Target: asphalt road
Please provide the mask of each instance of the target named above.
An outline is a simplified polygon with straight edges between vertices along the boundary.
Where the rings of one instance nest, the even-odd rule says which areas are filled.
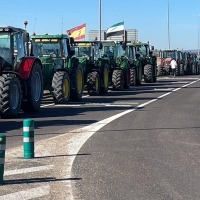
[[[72,180],[72,193],[73,199],[97,200],[102,199],[127,199],[148,199],[152,200],[163,199],[200,199],[199,187],[200,183],[198,172],[199,164],[199,140],[198,133],[199,125],[198,108],[200,94],[199,90],[200,82],[195,83],[179,90],[183,86],[199,79],[200,76],[187,76],[174,78],[163,77],[153,84],[144,84],[139,87],[133,87],[129,90],[119,92],[109,91],[108,95],[91,97],[84,94],[84,98],[79,102],[71,102],[66,105],[55,106],[49,94],[44,95],[42,107],[38,113],[28,114],[21,113],[17,119],[0,119],[0,133],[4,133],[7,137],[7,147],[10,157],[6,158],[5,169],[5,182],[0,194],[0,199],[17,198],[21,200],[26,199],[24,192],[37,199],[64,199],[62,192],[68,189],[58,184]],[[113,121],[105,126],[89,138],[78,152],[69,153],[66,149],[67,142],[54,136],[70,135],[70,131],[90,125],[128,110],[137,109]],[[18,156],[22,145],[22,121],[27,118],[32,118],[35,122],[35,140],[37,144],[43,155],[32,160],[25,160]],[[59,174],[63,170],[67,169],[70,162],[65,166],[65,160],[71,157],[75,158],[70,176]],[[54,140],[58,149],[53,149]],[[48,147],[47,156],[45,154],[45,147]],[[47,141],[52,143],[52,148],[48,145]],[[153,102],[143,107],[147,102]],[[166,92],[172,94],[165,96]],[[71,146],[77,146],[73,142]]]
[[[173,200],[200,200],[200,136],[199,132],[200,126],[200,108],[199,104],[200,96],[200,82],[198,82],[171,94],[142,108],[121,117],[117,119],[105,126],[93,135],[80,149],[79,153],[87,153],[89,156],[76,157],[72,167],[73,176],[82,179],[73,183],[73,194],[76,199],[87,200],[101,199],[108,200]],[[174,88],[181,85],[174,83],[170,83],[174,80],[161,80],[156,85],[163,88],[171,87]],[[145,93],[143,97],[147,100],[159,95],[159,92],[152,91],[149,93]],[[142,98],[141,94],[131,95],[133,99]],[[188,81],[186,77],[183,83]]]

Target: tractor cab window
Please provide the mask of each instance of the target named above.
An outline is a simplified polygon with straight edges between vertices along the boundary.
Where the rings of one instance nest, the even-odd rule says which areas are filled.
[[[64,38],[62,41],[63,51],[63,56],[64,54],[66,58],[69,54],[68,53],[66,41]]]
[[[129,46],[126,50],[126,55],[130,58],[135,59],[136,51],[135,53],[135,48],[133,46]]]
[[[11,45],[10,38],[10,33],[2,33],[4,32],[0,33],[0,56],[9,63],[12,64],[12,56],[10,46]]]
[[[23,37],[22,33],[17,33],[13,35],[14,52],[14,55],[16,55],[17,59],[18,62],[23,56],[24,58],[25,52],[25,47],[23,41]]]
[[[122,45],[123,44],[117,43],[117,47],[118,55],[119,56],[125,55],[125,50],[123,50]]]
[[[98,60],[99,57],[100,59],[100,52],[98,43],[94,43],[93,49],[94,53],[94,60]]]
[[[76,46],[74,47],[75,51],[75,55],[78,57],[80,57],[85,56],[90,58],[92,54],[92,47],[90,46]]]
[[[56,39],[33,39],[33,54],[38,57],[48,56],[57,57],[61,57],[61,47],[60,40]]]
[[[106,55],[110,57],[115,57],[116,55],[116,51],[114,46],[103,46],[102,53],[102,55]]]
[[[148,55],[147,48],[146,46],[142,45],[141,46],[137,46],[137,54],[140,54],[143,58],[143,56],[147,56]]]
[[[164,51],[163,54],[163,58],[171,58],[175,57],[175,52],[173,51]]]

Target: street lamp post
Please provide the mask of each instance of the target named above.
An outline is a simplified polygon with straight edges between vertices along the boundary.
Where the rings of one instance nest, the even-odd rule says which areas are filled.
[[[199,14],[198,16],[198,57],[199,55]]]
[[[99,0],[99,39],[101,42],[101,0]]]
[[[168,17],[167,16],[168,19],[168,47],[170,50],[170,30],[169,17],[169,0],[167,0],[168,8],[168,15],[167,13]]]

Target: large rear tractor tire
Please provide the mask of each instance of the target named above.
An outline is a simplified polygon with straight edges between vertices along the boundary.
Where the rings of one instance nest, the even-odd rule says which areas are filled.
[[[192,65],[192,75],[196,75],[196,66],[194,65]]]
[[[160,66],[160,64],[157,68],[157,76],[163,76],[164,74],[164,70],[163,66]]]
[[[136,86],[136,78],[137,80],[136,68],[134,67],[133,66],[130,70],[130,78],[131,86]]]
[[[70,81],[68,73],[64,71],[59,71],[55,72],[53,77],[52,84],[53,91],[52,92],[53,99],[55,104],[64,104],[68,103],[70,95]]]
[[[123,90],[124,88],[124,75],[122,70],[118,69],[117,69],[113,71],[112,77],[113,89],[116,90]]]
[[[180,75],[180,66],[178,64],[175,69],[175,75],[178,76]]]
[[[152,83],[153,81],[153,66],[151,65],[145,65],[144,68],[144,82],[147,83]]]
[[[82,97],[84,86],[84,78],[82,65],[80,63],[76,62],[77,63],[74,63],[72,70],[70,74],[71,85],[70,100],[71,101],[79,101],[83,98]]]
[[[101,75],[103,84],[101,84],[100,90],[100,94],[106,94],[108,92],[109,82],[109,71],[108,66],[109,65],[105,64],[102,71],[102,77]]]
[[[2,74],[4,75],[0,76],[0,117],[3,118],[15,118],[18,114],[20,112],[22,96],[21,87],[19,79],[13,74]]]
[[[25,81],[25,83],[27,91],[27,97],[26,101],[22,101],[21,109],[25,112],[35,112],[39,111],[43,95],[43,83],[42,68],[41,64],[37,61],[36,60],[33,64],[28,80]]]
[[[98,72],[96,71],[92,71],[94,72],[90,72],[87,77],[87,88],[88,94],[92,96],[95,95],[99,95],[100,91],[100,77]]]

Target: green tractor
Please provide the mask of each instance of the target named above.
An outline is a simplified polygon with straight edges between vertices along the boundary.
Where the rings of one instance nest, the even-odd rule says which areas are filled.
[[[79,60],[83,67],[84,73],[84,78],[85,88],[88,92],[89,95],[94,95],[105,94],[108,92],[109,82],[108,78],[109,74],[109,69],[108,60],[100,57],[100,49],[102,49],[102,44],[100,41],[94,40],[96,41],[75,41],[73,46],[71,47],[75,52],[75,54]]]
[[[103,45],[102,54],[102,58],[107,59],[108,62],[110,66],[109,81],[114,90],[118,90],[129,89],[131,84],[130,81],[130,69],[131,69],[129,60],[127,56],[125,54],[126,47],[126,43],[122,41],[111,41],[105,40],[107,41],[102,41]]]
[[[32,35],[32,53],[36,56],[41,60],[43,66],[43,70],[44,90],[48,90],[51,92],[55,104],[65,104],[69,101],[80,101],[82,97],[83,89],[83,69],[81,64],[76,56],[75,56],[73,51],[71,51],[70,46],[74,43],[74,39],[65,34],[51,35],[45,34],[43,35]]]
[[[130,61],[131,68],[130,71],[130,78],[131,86],[137,86],[141,85],[142,79],[142,72],[143,74],[142,67],[142,63],[140,58],[140,54],[137,54],[137,49],[135,44],[131,43],[127,43],[126,54]]]
[[[144,77],[144,82],[147,83],[152,83],[157,81],[157,60],[155,56],[153,56],[152,51],[154,50],[154,46],[150,46],[149,43],[133,42],[132,45],[134,45],[136,48],[136,59],[138,63],[139,67],[140,66],[142,66],[142,69],[139,68],[138,72],[139,71],[137,76],[139,76],[137,79],[139,84],[140,82],[141,84],[141,72],[142,70],[142,74]]]

